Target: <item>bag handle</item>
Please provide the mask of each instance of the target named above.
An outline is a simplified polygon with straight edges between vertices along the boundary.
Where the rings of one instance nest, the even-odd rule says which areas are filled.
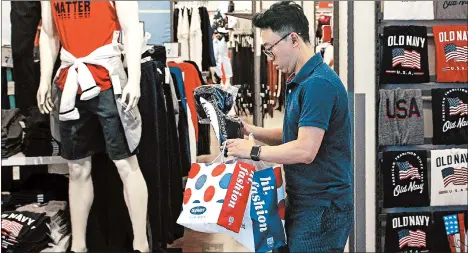
[[[224,155],[227,145],[227,141],[225,141],[223,145],[223,148],[221,152],[211,163],[215,163],[221,156],[222,158],[222,163],[226,162],[225,161],[224,159]]]

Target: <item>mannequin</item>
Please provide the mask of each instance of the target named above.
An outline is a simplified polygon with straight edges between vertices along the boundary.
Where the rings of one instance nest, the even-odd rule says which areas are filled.
[[[137,105],[140,97],[140,69],[141,47],[143,36],[138,17],[138,1],[126,1],[105,2],[97,1],[76,1],[72,2],[54,1],[42,1],[42,27],[40,39],[41,81],[37,94],[38,107],[42,113],[53,113],[55,108],[59,110],[59,125],[62,144],[62,156],[67,159],[70,175],[69,197],[72,229],[72,241],[71,250],[75,252],[87,252],[85,237],[88,216],[94,198],[91,177],[91,155],[96,152],[94,148],[82,148],[86,153],[78,154],[79,146],[95,142],[90,126],[101,124],[105,139],[106,152],[113,161],[123,182],[125,202],[129,211],[134,236],[133,247],[135,251],[148,252],[149,248],[146,232],[147,207],[148,195],[146,183],[140,170],[135,150],[141,136],[141,124]],[[125,34],[124,46],[128,71],[128,80],[125,74],[116,42],[116,32],[121,29]],[[51,83],[54,62],[59,52],[59,43],[63,46],[61,53],[62,65],[54,80],[54,84]],[[60,103],[53,102],[52,91],[57,87]],[[135,141],[127,134],[137,128],[135,134],[140,134]],[[111,86],[104,89],[104,84]],[[72,110],[64,111],[65,107]]]

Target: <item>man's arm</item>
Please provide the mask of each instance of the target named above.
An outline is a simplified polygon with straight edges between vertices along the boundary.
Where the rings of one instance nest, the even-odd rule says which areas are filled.
[[[273,163],[284,164],[309,164],[313,162],[320,148],[324,136],[325,130],[315,127],[300,127],[297,140],[292,141],[278,146],[261,146],[260,160]],[[255,142],[254,140],[244,140],[240,141],[232,140],[228,140],[228,155],[232,156],[248,158],[250,155],[251,149]]]
[[[248,124],[244,122],[243,124],[244,126],[244,131],[246,135],[253,134],[254,138],[259,141],[268,145],[280,145],[282,142],[282,138],[283,132],[282,128],[263,128]]]
[[[115,1],[117,15],[122,29],[125,35],[124,46],[128,69],[128,82],[126,87],[123,92],[122,97],[123,101],[127,101],[128,106],[127,111],[131,110],[132,108],[136,106],[141,95],[140,90],[141,62],[141,50],[143,39],[143,32],[140,27],[139,23],[138,8],[138,2],[134,1]]]
[[[59,39],[55,27],[53,20],[51,8],[51,3],[48,1],[41,1],[41,15],[42,23],[39,46],[40,50],[40,70],[41,68],[40,86],[37,95],[37,101],[39,109],[42,113],[49,113],[52,109],[52,102],[50,97],[51,83],[54,65],[55,61],[56,61],[60,45]]]

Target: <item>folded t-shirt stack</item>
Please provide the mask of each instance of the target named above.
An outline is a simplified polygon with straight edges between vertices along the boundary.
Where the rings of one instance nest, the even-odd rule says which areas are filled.
[[[10,157],[20,152],[21,152],[21,148],[23,136],[23,130],[20,122],[24,117],[20,114],[20,110],[17,108],[14,109],[2,110],[1,117],[2,118],[1,123],[2,130],[1,131],[1,157],[6,158]]]
[[[39,252],[47,248],[52,241],[49,235],[50,231],[47,224],[50,223],[50,218],[44,214],[40,213],[15,211],[2,212],[2,252]]]
[[[23,152],[27,157],[46,156],[51,156],[53,153],[53,148],[51,132],[50,127],[50,121],[49,117],[45,115],[40,113],[37,107],[31,107],[29,111],[30,116],[26,117],[24,121],[26,126],[24,130],[25,134],[23,142]]]

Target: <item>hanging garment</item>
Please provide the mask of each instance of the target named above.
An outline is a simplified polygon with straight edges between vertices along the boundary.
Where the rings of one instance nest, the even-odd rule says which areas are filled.
[[[422,95],[421,90],[411,89],[398,89],[394,90],[380,90],[378,130],[379,134],[379,146],[392,145],[415,145],[424,144],[424,128]]]
[[[468,144],[468,89],[460,88],[453,89],[431,89],[432,97],[432,108],[433,130],[433,144]]]
[[[431,233],[432,218],[431,213],[420,212],[422,213],[408,213],[388,214],[386,221],[385,244],[385,252],[409,252],[414,250],[418,251],[429,251],[430,253],[432,240]]]
[[[387,20],[434,20],[434,1],[384,1],[383,9],[384,13],[384,19]]]
[[[14,66],[12,70],[15,83],[15,98],[17,105],[22,115],[28,116],[28,109],[33,106],[37,105],[36,95],[39,83],[35,81],[36,77],[40,76],[40,72],[34,71],[34,56],[33,52],[34,46],[34,41],[39,23],[41,18],[41,3],[38,1],[11,1],[11,10],[10,14],[11,26],[11,43]],[[2,35],[8,32],[2,29]],[[2,7],[8,3],[2,3]],[[5,106],[1,109],[7,109]]]
[[[427,155],[426,151],[397,151],[393,152],[383,152],[383,161],[381,164],[380,169],[383,176],[384,189],[384,208],[403,207],[412,207],[429,206],[429,179],[427,165]]]
[[[198,9],[194,9],[192,12],[191,18],[190,33],[189,44],[190,42],[190,60],[196,63],[197,66],[202,67],[202,57],[203,49],[202,51],[203,46],[202,37],[201,22],[200,18],[199,11]]]
[[[212,64],[211,58],[212,56],[211,55],[213,51],[212,38],[213,33],[212,32],[212,28],[211,28],[209,15],[207,10],[206,7],[199,7],[199,12],[201,24],[202,36],[202,63],[201,67],[202,71],[207,71],[216,64]]]
[[[191,119],[194,129],[196,140],[198,140],[198,121],[195,107],[195,103],[194,99],[193,92],[196,88],[202,85],[202,84],[198,77],[198,73],[196,69],[192,64],[184,62],[180,63],[169,62],[168,65],[170,67],[179,67],[182,71],[184,75],[183,80],[183,87],[185,91],[187,101],[188,109],[190,107]]]
[[[203,124],[199,122],[198,123],[198,129],[199,129],[197,145],[197,156],[204,155],[208,155],[211,153],[210,148],[211,144],[211,140],[210,135],[211,135],[210,126],[209,124]],[[185,61],[188,63],[192,64],[197,71],[199,80],[202,84],[203,85],[201,86],[206,85],[203,78],[199,68],[194,61]],[[197,108],[197,115],[199,110]]]
[[[190,58],[189,43],[190,31],[188,9],[182,9],[179,14],[178,28],[177,30],[178,34],[177,36],[179,44],[180,42],[181,47],[181,51],[180,56],[182,60],[189,60]]]
[[[463,149],[431,150],[431,206],[463,205],[467,205],[466,190],[468,186],[468,149]]]
[[[172,218],[171,197],[172,195],[170,186],[171,182],[171,175],[173,159],[170,141],[177,138],[175,131],[169,130],[169,113],[174,116],[170,109],[172,102],[166,100],[164,90],[165,77],[164,64],[154,61],[142,63],[141,88],[141,96],[139,105],[142,117],[142,139],[139,147],[140,153],[137,155],[140,166],[140,168],[147,183],[148,191],[148,210],[149,222],[151,233],[151,241],[154,248],[170,243],[174,239],[174,235]],[[175,127],[175,121],[170,123]],[[182,190],[178,193],[182,195]],[[178,204],[174,201],[174,205]]]
[[[435,43],[436,57],[436,82],[468,82],[468,25],[461,25],[459,26],[434,26],[433,29]]]
[[[422,83],[429,82],[428,44],[427,33],[427,26],[388,26],[384,28],[384,42],[381,71],[380,83]]]
[[[172,33],[173,38],[173,42],[178,42],[178,31],[179,25],[178,27],[179,21],[179,15],[181,15],[179,7],[174,9],[173,20],[173,35]]]

